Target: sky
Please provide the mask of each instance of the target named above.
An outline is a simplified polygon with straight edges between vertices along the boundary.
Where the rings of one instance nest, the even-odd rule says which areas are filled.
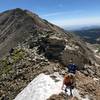
[[[45,19],[53,23],[62,27],[66,27],[81,26],[96,25],[100,25],[100,0],[0,0],[0,12],[2,12],[9,9],[20,8],[29,10],[37,14],[44,19]]]

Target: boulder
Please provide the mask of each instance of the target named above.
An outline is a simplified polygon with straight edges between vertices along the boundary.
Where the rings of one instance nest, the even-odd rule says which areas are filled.
[[[38,48],[40,53],[44,53],[45,57],[49,59],[50,60],[56,61],[57,60],[62,64],[65,66],[69,63],[70,59],[73,59],[73,63],[75,63],[78,67],[79,65],[79,69],[84,69],[84,65],[89,63],[90,59],[89,58],[89,54],[88,56],[87,51],[85,47],[84,46],[82,47],[79,46],[78,43],[70,41],[69,41],[63,37],[60,37],[52,35],[52,36],[42,38],[41,40],[40,47]]]

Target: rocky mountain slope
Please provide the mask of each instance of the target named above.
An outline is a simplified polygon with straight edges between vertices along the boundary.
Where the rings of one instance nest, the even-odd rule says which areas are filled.
[[[65,66],[68,64],[70,59],[73,59],[74,63],[78,66],[77,83],[77,87],[76,87],[80,92],[81,96],[83,96],[87,95],[95,100],[96,100],[99,90],[97,90],[97,87],[99,87],[100,71],[99,59],[97,61],[92,50],[82,41],[76,37],[71,34],[70,32],[66,32],[62,29],[52,24],[47,21],[42,19],[38,16],[37,15],[26,10],[23,10],[18,8],[16,9],[7,11],[0,14],[0,58],[1,56],[0,65],[0,99],[3,100],[13,100],[30,82],[37,76],[42,73],[49,75],[54,74],[54,72],[58,72],[61,77],[66,70]]]
[[[35,34],[34,30],[34,29],[39,28],[37,29],[48,30],[57,31],[62,33],[62,29],[58,28],[58,27],[51,24],[47,22],[47,21],[40,18],[39,17],[39,16],[26,10],[22,10],[18,8],[17,9],[11,10],[6,11],[0,14],[0,57],[1,57],[7,53],[10,49],[17,46],[17,44],[22,42],[26,40],[29,36],[34,35],[34,36],[38,34]]]

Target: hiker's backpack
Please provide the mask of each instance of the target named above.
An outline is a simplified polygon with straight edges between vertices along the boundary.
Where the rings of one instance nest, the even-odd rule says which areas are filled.
[[[77,66],[74,64],[70,64],[66,67],[68,68],[68,72],[71,73],[75,74],[77,69]]]

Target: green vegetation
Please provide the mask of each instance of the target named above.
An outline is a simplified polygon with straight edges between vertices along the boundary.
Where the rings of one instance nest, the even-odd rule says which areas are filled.
[[[12,68],[12,67],[9,62],[7,58],[6,58],[0,61],[1,68],[0,66],[0,75],[5,74],[7,74]]]
[[[15,49],[14,51],[10,56],[6,57],[2,60],[0,60],[0,76],[3,74],[7,74],[5,75],[9,74],[10,71],[13,70],[13,67],[11,67],[22,59],[24,59],[25,55],[25,54],[24,50],[20,49]],[[10,59],[9,60],[9,58],[10,58]]]
[[[21,49],[19,50],[16,49],[12,55],[13,63],[16,63],[22,59],[23,59],[25,54],[24,50]]]
[[[100,53],[100,47],[98,47],[98,53]]]

